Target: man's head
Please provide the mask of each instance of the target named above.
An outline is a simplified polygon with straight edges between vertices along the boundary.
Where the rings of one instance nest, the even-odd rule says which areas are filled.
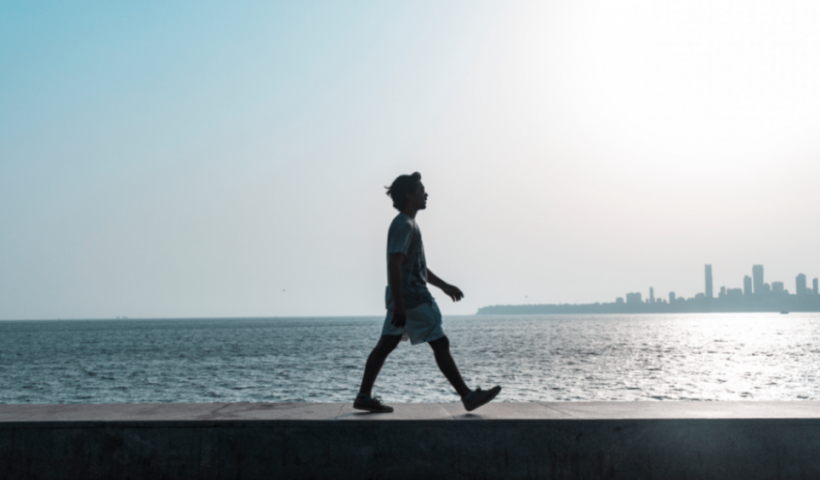
[[[401,175],[394,180],[390,187],[387,187],[387,195],[391,197],[393,201],[393,205],[397,210],[402,211],[409,207],[413,210],[420,210],[426,208],[426,201],[427,195],[421,182],[421,175],[417,171],[410,175]]]

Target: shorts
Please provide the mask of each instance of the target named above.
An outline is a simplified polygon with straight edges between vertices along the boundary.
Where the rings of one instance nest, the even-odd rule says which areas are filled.
[[[435,301],[428,304],[426,303],[406,310],[407,320],[404,328],[400,328],[396,327],[391,323],[393,319],[393,310],[388,310],[383,326],[382,335],[404,335],[403,339],[409,339],[412,345],[427,342],[435,341],[445,336],[442,326],[442,315]]]

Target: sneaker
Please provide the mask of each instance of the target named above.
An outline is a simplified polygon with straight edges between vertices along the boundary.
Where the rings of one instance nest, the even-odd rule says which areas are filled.
[[[353,407],[355,409],[368,411],[374,413],[388,413],[393,412],[394,408],[381,403],[381,398],[368,396],[358,394],[354,402]]]
[[[487,391],[482,391],[480,387],[472,391],[463,398],[462,401],[466,410],[471,411],[481,407],[495,398],[501,390],[501,386],[496,386]]]

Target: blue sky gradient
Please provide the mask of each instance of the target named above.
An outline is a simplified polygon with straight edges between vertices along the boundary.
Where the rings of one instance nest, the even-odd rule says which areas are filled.
[[[472,313],[480,306],[503,303],[611,301],[629,290],[691,296],[701,289],[703,263],[713,263],[716,286],[738,287],[754,262],[766,264],[767,280],[782,280],[792,291],[795,275],[820,276],[817,223],[820,108],[820,8],[808,2],[629,2],[246,2],[240,5],[214,2],[7,2],[0,6],[0,299],[0,319],[382,314],[385,281],[384,242],[393,211],[382,190],[397,174],[420,171],[431,195],[429,209],[419,215],[431,268],[466,292],[465,301],[455,306],[439,294],[444,313]]]

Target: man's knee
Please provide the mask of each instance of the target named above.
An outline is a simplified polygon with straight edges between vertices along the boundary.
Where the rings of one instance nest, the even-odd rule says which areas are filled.
[[[388,356],[398,345],[401,339],[401,336],[388,336],[386,335],[381,337],[377,345],[373,350],[373,354],[384,357]]]
[[[430,345],[434,352],[442,351],[448,351],[450,346],[449,340],[447,336],[444,336],[436,340],[429,342]]]

